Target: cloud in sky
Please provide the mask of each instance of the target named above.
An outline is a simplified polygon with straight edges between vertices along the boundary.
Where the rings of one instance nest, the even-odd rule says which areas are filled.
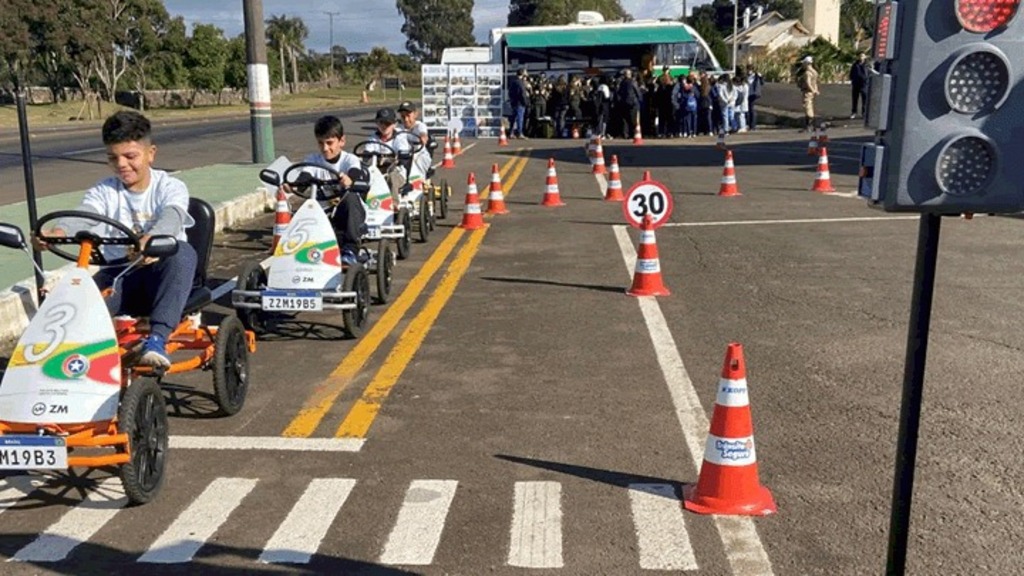
[[[403,21],[392,0],[262,0],[264,18],[281,15],[303,18],[309,30],[306,47],[320,53],[328,52],[333,31],[334,44],[343,46],[352,51],[367,51],[374,46],[383,46],[395,53],[405,52],[405,37],[401,32]],[[224,30],[226,37],[233,37],[244,32],[242,1],[216,2],[208,0],[164,0],[165,7],[172,16],[181,15],[190,27],[196,23],[213,24]],[[475,0],[473,14],[475,27],[474,34],[478,42],[487,42],[491,28],[503,27],[507,20],[509,0]],[[625,10],[637,18],[678,17],[682,9],[682,0],[620,0]],[[706,3],[711,0],[687,0],[687,8]]]

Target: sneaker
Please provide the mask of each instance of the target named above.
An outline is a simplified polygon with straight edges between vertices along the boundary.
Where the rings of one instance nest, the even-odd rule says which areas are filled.
[[[352,250],[347,248],[342,251],[341,262],[345,265],[351,266],[356,264],[358,260],[356,253]]]
[[[855,114],[851,114],[849,118],[852,119],[854,119],[858,116]]]
[[[138,364],[155,368],[168,368],[172,365],[166,352],[165,339],[161,336],[151,334],[145,341],[140,351],[141,355],[139,359]]]

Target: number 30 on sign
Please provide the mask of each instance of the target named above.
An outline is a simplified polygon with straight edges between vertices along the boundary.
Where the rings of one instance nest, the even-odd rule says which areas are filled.
[[[652,225],[655,229],[668,221],[673,209],[673,198],[667,187],[661,183],[653,180],[645,180],[635,184],[630,188],[622,205],[624,214],[628,223],[635,227],[640,227],[646,215],[650,215],[652,219]]]

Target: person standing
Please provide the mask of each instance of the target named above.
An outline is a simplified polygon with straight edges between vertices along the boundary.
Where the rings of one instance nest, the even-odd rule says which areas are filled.
[[[764,80],[757,70],[755,66],[752,65],[748,67],[747,84],[748,84],[747,105],[747,119],[748,129],[752,131],[756,130],[757,118],[755,103],[760,99],[762,90],[764,84]]]
[[[797,84],[802,94],[803,100],[803,105],[806,121],[805,131],[809,131],[814,126],[815,120],[815,114],[814,105],[815,97],[819,94],[818,83],[818,73],[813,66],[813,57],[809,55],[803,58],[801,62],[801,67],[797,74]]]
[[[869,70],[866,61],[866,54],[861,52],[851,67],[849,74],[849,78],[851,82],[851,119],[856,118],[858,107],[858,98],[860,101],[861,116],[866,116],[866,112],[868,93]]]
[[[509,102],[513,113],[512,132],[512,138],[523,138],[525,134],[524,129],[525,114],[528,103],[528,90],[525,83],[526,71],[524,68],[520,68],[509,84]]]
[[[640,120],[640,111],[643,100],[641,92],[633,78],[632,70],[627,68],[623,73],[623,77],[617,91],[618,101],[621,107],[622,113],[622,119],[624,130],[624,137],[628,138],[633,135]]]

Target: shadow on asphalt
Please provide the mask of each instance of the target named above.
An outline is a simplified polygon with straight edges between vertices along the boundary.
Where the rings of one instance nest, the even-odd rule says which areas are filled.
[[[570,283],[545,280],[522,278],[481,277],[482,280],[505,283],[515,283],[537,285],[543,285],[572,288],[580,288],[597,291],[606,292],[622,293],[625,289],[620,286],[608,286],[585,284]]]
[[[684,484],[675,479],[669,479],[576,465],[502,454],[496,454],[495,458],[514,463],[552,471],[614,486],[627,488],[634,484],[668,484],[674,486],[677,498],[681,493],[681,489]]]

